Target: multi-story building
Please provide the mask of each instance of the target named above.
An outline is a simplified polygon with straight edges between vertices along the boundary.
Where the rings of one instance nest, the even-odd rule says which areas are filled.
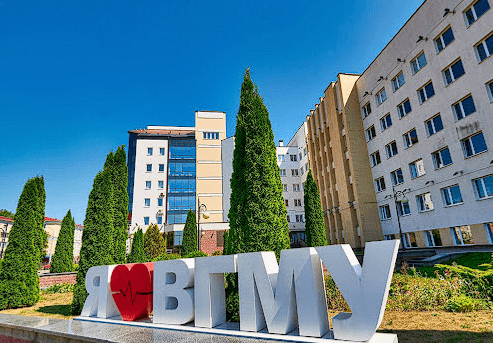
[[[297,247],[306,246],[305,221],[303,193],[303,188],[308,168],[305,134],[306,123],[303,124],[285,147],[283,140],[279,140],[279,144],[276,148],[277,162],[279,167],[281,179],[283,186],[283,194],[287,211],[287,219],[289,223],[290,239],[292,247]],[[232,168],[234,145],[234,137],[230,137],[222,141],[223,193],[223,210],[224,208],[223,220],[228,222],[228,215],[230,207],[230,200],[231,192],[230,183],[232,172]]]
[[[327,212],[328,235],[331,242],[354,242],[357,236],[354,229],[358,227],[362,234],[360,242],[376,239],[380,224],[376,223],[375,216],[379,216],[382,234],[388,239],[401,236],[404,247],[413,247],[493,243],[493,57],[493,0],[426,0],[361,75],[340,74],[337,81],[329,86],[320,102],[308,118],[310,164],[321,191],[322,203]],[[369,230],[373,233],[371,237],[363,234]],[[349,237],[346,227],[352,228]],[[365,211],[368,222],[361,214]]]
[[[73,251],[74,261],[79,261],[80,259],[80,253],[82,242],[82,237],[84,226],[82,225],[75,224],[74,239],[74,244]]]
[[[339,244],[346,243],[355,248],[363,247],[365,242],[383,239],[380,224],[378,217],[375,194],[373,190],[369,164],[361,117],[359,110],[357,93],[353,90],[355,83],[359,76],[352,74],[339,74],[336,82],[332,82],[325,91],[323,96],[307,118],[309,163],[315,180],[319,189],[324,217],[328,242],[332,244]]]
[[[0,259],[4,257],[5,250],[8,244],[8,238],[14,222],[13,218],[5,217],[4,216],[0,216]]]
[[[57,239],[58,239],[61,227],[61,221],[55,218],[45,217],[44,229],[48,236],[47,239],[48,244],[46,250],[46,255],[45,259],[46,263],[51,264],[52,257],[55,251]]]
[[[357,80],[356,85],[363,121],[383,233],[387,238],[398,237],[401,230],[404,245],[408,247],[421,246],[478,244],[493,243],[493,67],[493,0],[426,0]]]
[[[130,223],[129,233],[133,235],[139,226],[144,232],[150,224],[157,224],[162,232],[174,232],[174,246],[181,245],[185,220],[189,209],[196,211],[201,204],[201,212],[207,212],[207,216],[200,218],[201,240],[202,250],[212,253],[216,250],[222,250],[223,241],[223,232],[229,227],[227,223],[223,223],[221,148],[221,140],[226,138],[225,113],[198,111],[195,115],[195,127],[149,126],[145,129],[129,131],[128,166],[128,184]]]

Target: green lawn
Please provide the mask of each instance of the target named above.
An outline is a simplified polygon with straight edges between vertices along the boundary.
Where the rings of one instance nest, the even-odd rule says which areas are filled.
[[[467,253],[446,262],[439,263],[445,265],[452,265],[454,262],[458,265],[465,266],[470,268],[484,270],[488,269],[488,267],[480,267],[480,265],[490,263],[492,262],[492,256],[493,254],[488,252],[484,253],[478,253]],[[419,273],[424,276],[432,276],[438,268],[436,268],[433,266],[428,266],[426,267],[421,267],[415,268]]]

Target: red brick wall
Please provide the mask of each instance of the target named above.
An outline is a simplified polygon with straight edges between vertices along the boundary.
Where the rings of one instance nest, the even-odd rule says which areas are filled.
[[[210,230],[203,230],[201,240],[201,250],[209,255],[210,255],[217,251],[223,251],[224,243],[224,231]]]
[[[47,288],[56,284],[60,284],[64,283],[75,284],[76,282],[76,278],[77,272],[72,272],[74,273],[70,273],[44,274],[40,275],[40,288]]]

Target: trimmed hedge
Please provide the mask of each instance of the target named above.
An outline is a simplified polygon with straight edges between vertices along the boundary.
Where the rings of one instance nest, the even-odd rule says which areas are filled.
[[[144,235],[144,247],[146,259],[148,261],[152,261],[158,257],[162,254],[166,252],[165,243],[157,225],[158,224],[151,224],[146,231]]]

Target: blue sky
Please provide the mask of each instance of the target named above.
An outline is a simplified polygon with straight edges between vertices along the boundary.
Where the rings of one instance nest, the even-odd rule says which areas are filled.
[[[327,86],[339,72],[361,73],[418,7],[423,0],[339,1],[197,1],[76,0],[36,1],[0,0],[0,207],[15,211],[24,183],[34,175],[44,175],[47,195],[46,216],[62,218],[70,208],[77,222],[82,224],[93,179],[102,166],[107,153],[128,142],[128,130],[153,125],[193,126],[195,110],[219,110],[227,113],[227,135],[233,135],[243,73],[246,67],[251,67],[252,76],[268,108],[276,140],[290,140]]]

